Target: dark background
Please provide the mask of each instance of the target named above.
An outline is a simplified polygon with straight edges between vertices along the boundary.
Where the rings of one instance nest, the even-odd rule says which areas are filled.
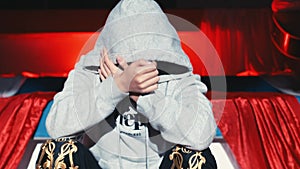
[[[120,0],[0,0],[0,9],[25,9],[23,10],[30,9],[110,9]],[[271,5],[272,0],[155,0],[166,9],[175,9],[182,8],[180,9],[212,8],[226,7],[230,8],[235,7],[245,7],[249,8],[254,7],[267,7]]]

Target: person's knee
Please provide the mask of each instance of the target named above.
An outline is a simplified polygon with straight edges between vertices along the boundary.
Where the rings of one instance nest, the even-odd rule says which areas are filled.
[[[36,163],[36,168],[40,169],[53,168],[76,168],[76,167],[86,169],[92,168],[95,169],[100,169],[98,162],[94,157],[87,147],[86,148],[83,144],[76,140],[69,139],[65,139],[61,138],[63,139],[49,140],[45,141],[41,147],[40,150]]]

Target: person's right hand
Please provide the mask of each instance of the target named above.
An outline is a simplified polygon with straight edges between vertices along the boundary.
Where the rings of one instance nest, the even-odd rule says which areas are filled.
[[[101,80],[103,81],[109,76],[114,76],[116,73],[121,71],[120,68],[119,68],[109,59],[107,50],[108,49],[104,48],[101,50],[100,57],[101,55],[100,60],[100,69],[98,70],[99,74]]]
[[[159,80],[158,71],[156,67],[157,66],[155,62],[145,61],[147,60],[141,59],[136,61],[128,65],[124,58],[118,56],[117,61],[119,65],[120,65],[123,70],[124,71],[120,73],[116,73],[114,76],[116,83],[120,90],[124,92],[128,92],[144,94],[149,93],[157,89]]]

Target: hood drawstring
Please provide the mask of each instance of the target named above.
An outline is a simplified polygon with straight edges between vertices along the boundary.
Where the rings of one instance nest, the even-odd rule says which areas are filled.
[[[149,169],[149,164],[148,153],[149,144],[149,140],[148,136],[149,138],[148,131],[148,127],[145,127],[145,148],[146,162],[146,169]]]
[[[118,134],[118,157],[120,169],[123,169],[122,161],[121,156],[121,134],[119,126],[120,127],[119,125],[116,125],[117,130]],[[121,118],[121,116],[118,117]]]
[[[149,169],[149,160],[148,156],[149,150],[149,130],[147,126],[145,125],[144,141],[145,149],[145,169]],[[121,130],[119,124],[117,124],[116,127],[116,129],[118,133],[118,158],[120,169],[123,169],[122,156],[121,157],[122,153],[121,155],[122,152],[121,147]],[[122,118],[121,114],[118,118]],[[136,108],[136,104],[134,107]]]

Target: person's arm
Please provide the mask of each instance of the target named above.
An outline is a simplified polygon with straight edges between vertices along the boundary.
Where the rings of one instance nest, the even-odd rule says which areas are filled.
[[[216,125],[212,111],[211,104],[204,94],[207,90],[207,87],[200,81],[200,77],[196,75],[192,75],[181,79],[170,81],[163,84],[159,84],[157,89],[154,93],[142,96],[139,96],[137,103],[137,110],[148,118],[152,127],[160,131],[163,138],[168,141],[177,144],[183,145],[191,149],[198,150],[202,150],[208,147],[212,141],[215,135]]]
[[[116,67],[108,57],[107,53],[104,53],[100,61],[100,70],[96,71],[93,73],[85,70],[85,66],[97,63],[97,57],[90,54],[81,58],[81,60],[75,65],[75,69],[70,72],[64,86],[63,90],[55,95],[53,104],[47,118],[46,123],[47,130],[51,137],[57,138],[58,137],[74,134],[89,128],[102,120],[112,113],[118,103],[131,92],[144,93],[151,92],[157,88],[157,82],[159,79],[155,64],[144,60],[139,60],[127,66],[126,60],[120,56],[117,61],[120,64],[123,71]]]
[[[85,66],[91,64],[92,55],[82,56],[80,61],[76,64],[74,69],[69,74],[64,86],[63,90],[55,95],[54,100],[46,121],[46,127],[50,136],[54,138],[74,134],[90,127],[107,117],[114,109],[118,102],[128,95],[128,93],[121,91],[117,86],[112,77],[109,77],[101,83],[100,78],[97,74],[84,70]]]

